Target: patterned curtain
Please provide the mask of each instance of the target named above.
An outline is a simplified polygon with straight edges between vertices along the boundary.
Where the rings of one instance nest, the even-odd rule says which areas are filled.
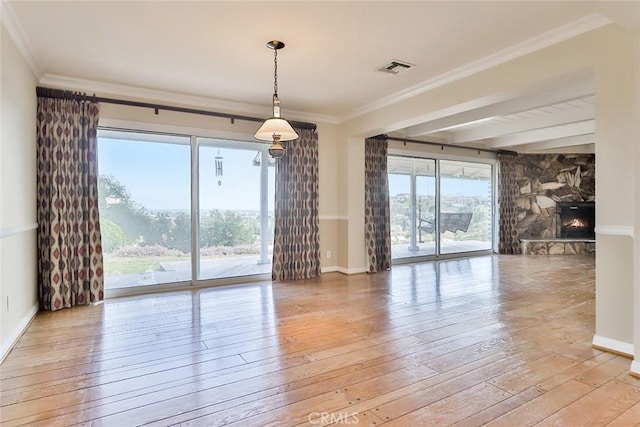
[[[300,135],[298,139],[284,143],[286,151],[284,157],[276,161],[275,204],[275,220],[272,277],[274,281],[312,278],[320,275],[319,210],[318,183],[319,172],[318,151],[318,136],[316,130],[296,129],[296,132]]]
[[[365,141],[365,240],[369,265],[368,271],[372,273],[381,270],[385,270],[391,268],[390,208],[389,203],[389,190],[387,170],[387,155],[388,141],[381,139],[370,138]]]
[[[499,166],[499,180],[498,184],[499,202],[499,254],[518,254],[521,250],[517,230],[517,214],[516,201],[519,195],[519,188],[516,181],[515,164],[516,166],[516,156],[512,155],[498,154]]]
[[[64,99],[47,98],[45,90],[39,88],[37,107],[37,205],[38,228],[37,233],[39,299],[41,309],[53,311],[67,307],[103,300],[103,263],[98,209],[97,178],[96,135],[99,109],[97,103],[82,96],[64,92]]]

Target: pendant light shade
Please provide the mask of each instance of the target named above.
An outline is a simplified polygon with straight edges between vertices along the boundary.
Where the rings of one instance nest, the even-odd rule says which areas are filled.
[[[275,136],[279,136],[279,141],[285,141],[297,139],[298,135],[289,123],[285,119],[273,117],[266,120],[258,130],[255,135],[256,139],[267,141],[273,141]]]
[[[273,158],[278,159],[284,156],[285,150],[280,141],[287,141],[297,139],[298,135],[288,121],[280,117],[280,103],[277,91],[277,51],[285,46],[281,41],[274,40],[267,43],[267,47],[274,49],[274,92],[272,100],[273,112],[273,116],[265,121],[255,134],[256,139],[273,142],[269,149],[269,153]]]

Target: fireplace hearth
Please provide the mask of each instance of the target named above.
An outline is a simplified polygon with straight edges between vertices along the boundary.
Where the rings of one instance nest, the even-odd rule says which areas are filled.
[[[557,226],[557,230],[556,237],[561,238],[586,239],[595,239],[595,202],[556,202]]]

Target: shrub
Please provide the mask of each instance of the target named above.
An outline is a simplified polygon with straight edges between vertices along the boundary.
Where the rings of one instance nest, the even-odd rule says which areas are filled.
[[[135,245],[131,245],[125,246],[119,248],[113,252],[113,256],[124,257],[140,257],[163,256],[180,256],[184,255],[181,251],[167,248],[160,245],[149,245],[145,246]]]
[[[213,246],[201,248],[200,253],[201,256],[211,256],[215,257],[226,256],[249,255],[253,255],[260,254],[260,246],[257,244],[243,244],[245,245],[227,246]]]

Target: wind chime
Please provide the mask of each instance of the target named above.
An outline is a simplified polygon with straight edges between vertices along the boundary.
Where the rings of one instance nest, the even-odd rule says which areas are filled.
[[[220,186],[222,185],[223,167],[223,158],[220,154],[220,152],[218,149],[218,154],[214,157],[215,163],[215,174],[218,179],[218,185]]]

